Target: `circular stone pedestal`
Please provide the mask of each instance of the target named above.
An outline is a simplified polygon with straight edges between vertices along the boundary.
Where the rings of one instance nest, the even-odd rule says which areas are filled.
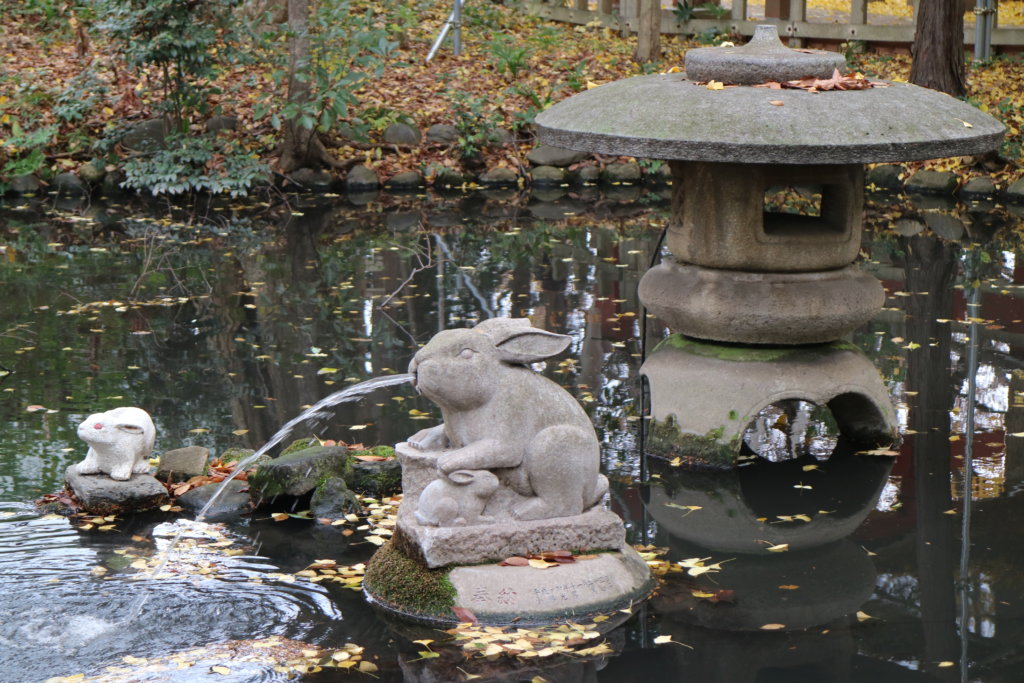
[[[639,296],[651,312],[660,318],[675,332],[702,339],[749,344],[807,344],[828,342],[840,338],[870,320],[883,305],[885,296],[881,282],[854,266],[818,272],[794,273],[761,273],[707,268],[667,259],[644,274],[639,287]]]
[[[647,598],[654,586],[649,569],[643,559],[630,547],[624,546],[620,550],[583,555],[585,559],[544,569],[527,566],[504,566],[494,563],[426,570],[421,567],[415,571],[429,571],[432,583],[448,584],[454,591],[446,598],[447,606],[435,600],[426,605],[415,596],[402,599],[402,591],[396,591],[385,571],[374,571],[371,564],[364,582],[364,591],[374,606],[403,620],[430,626],[449,626],[467,620],[453,611],[453,606],[469,610],[480,623],[486,625],[533,625],[585,620],[591,617],[624,609]],[[385,563],[402,550],[392,547],[384,551]],[[416,562],[406,555],[402,559],[402,563]]]

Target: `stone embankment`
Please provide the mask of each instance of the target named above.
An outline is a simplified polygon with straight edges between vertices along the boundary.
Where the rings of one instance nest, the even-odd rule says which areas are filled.
[[[667,165],[659,161],[600,156],[546,145],[538,145],[527,152],[516,169],[502,164],[474,171],[433,164],[431,169],[407,170],[388,175],[365,165],[358,165],[343,173],[324,170],[302,169],[287,176],[276,174],[267,180],[285,192],[308,193],[343,193],[356,196],[381,191],[396,194],[419,193],[428,188],[444,192],[465,192],[483,189],[523,189],[548,190],[597,186],[666,185],[672,180]],[[1024,204],[1024,177],[1001,187],[994,179],[984,176],[963,179],[950,172],[926,171],[912,172],[899,164],[881,164],[870,169],[867,175],[868,190],[935,196],[957,197],[963,201],[993,200],[1014,204]],[[10,180],[8,193],[14,195],[56,194],[66,196],[109,195],[124,192],[119,185],[125,178],[121,170],[108,170],[90,162],[82,165],[77,171],[60,173],[48,181],[32,175],[21,176]],[[460,134],[453,125],[434,124],[424,132],[407,123],[393,123],[381,135],[381,148],[405,149],[421,145],[437,148],[441,157],[453,153]],[[132,149],[159,149],[163,142],[163,130],[144,121],[129,130],[122,143]],[[495,130],[487,143],[488,148],[506,148],[517,144],[514,136],[506,130]],[[237,122],[230,117],[216,117],[207,123],[210,130],[233,129]]]

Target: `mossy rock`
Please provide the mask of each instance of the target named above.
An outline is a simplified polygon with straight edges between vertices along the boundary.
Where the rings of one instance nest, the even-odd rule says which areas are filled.
[[[449,580],[447,568],[429,569],[425,564],[403,552],[393,541],[389,541],[377,551],[368,564],[363,582],[364,587],[374,598],[395,610],[416,616],[447,620],[452,619],[456,590]]]
[[[358,511],[360,506],[359,500],[349,487],[344,479],[337,477],[332,477],[324,480],[316,487],[311,499],[310,506],[313,517],[320,519],[328,519],[335,520],[344,518],[348,513]]]
[[[252,449],[244,448],[239,448],[229,448],[220,453],[218,457],[221,463],[227,464],[228,463],[239,462],[252,455],[256,452]]]
[[[402,479],[401,466],[396,459],[381,461],[354,461],[352,471],[348,484],[353,490],[376,497],[394,495],[401,490]]]
[[[258,469],[250,474],[248,479],[251,491],[257,493],[265,499],[282,495],[293,496],[301,496],[311,493],[324,481],[332,477],[347,478],[351,471],[351,462],[348,451],[345,447],[331,446],[316,446],[286,453],[261,465]]]
[[[297,439],[284,448],[278,457],[280,457],[310,448],[321,445],[319,441],[314,437],[306,437],[308,438]]]

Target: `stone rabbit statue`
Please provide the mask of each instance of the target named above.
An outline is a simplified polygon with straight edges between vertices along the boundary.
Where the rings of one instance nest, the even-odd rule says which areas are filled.
[[[106,473],[114,480],[128,480],[132,474],[148,473],[149,467],[147,459],[153,449],[155,441],[155,427],[148,413],[137,407],[119,407],[105,412],[91,415],[78,426],[77,435],[90,446],[84,461],[72,466],[73,470],[80,474]]]
[[[440,477],[431,482],[421,493],[415,513],[416,519],[422,524],[430,526],[461,526],[493,522],[495,518],[482,515],[483,510],[492,495],[499,486],[499,479],[489,470],[458,470],[445,477]]]
[[[484,321],[472,329],[443,330],[416,354],[408,367],[417,390],[441,407],[444,423],[414,434],[407,442],[414,448],[426,451],[443,450],[436,463],[442,483],[427,485],[417,505],[425,511],[443,511],[442,520],[432,513],[420,522],[448,525],[480,516],[480,499],[490,486],[466,493],[472,510],[453,512],[462,505],[453,488],[463,482],[480,487],[488,480],[475,474],[480,470],[491,471],[502,485],[519,495],[506,497],[508,509],[494,509],[503,499],[496,495],[487,511],[490,516],[531,520],[577,515],[597,504],[608,490],[608,481],[599,471],[600,449],[591,421],[576,400],[558,385],[530,369],[528,365],[556,355],[568,347],[570,337],[532,328],[528,320],[503,318]]]

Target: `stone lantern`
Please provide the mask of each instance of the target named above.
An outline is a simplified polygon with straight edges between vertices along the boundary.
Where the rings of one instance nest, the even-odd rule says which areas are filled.
[[[730,392],[720,368],[709,374],[706,358],[762,364],[736,366],[735,377],[770,377],[762,406],[789,397],[829,404],[843,430],[877,442],[894,431],[893,411],[877,372],[854,349],[834,343],[875,316],[885,300],[881,283],[854,265],[861,243],[865,164],[976,154],[998,146],[1004,126],[980,110],[942,93],[903,83],[878,82],[857,90],[782,88],[781,83],[807,78],[829,79],[846,66],[840,54],[785,48],[774,25],[762,25],[746,46],[691,49],[686,55],[684,73],[636,77],[606,84],[563,101],[536,117],[541,141],[576,150],[668,160],[673,176],[672,215],[666,241],[671,255],[643,276],[639,294],[645,306],[684,339],[674,344],[668,358],[649,357],[643,371],[650,379],[654,422],[676,421],[682,437],[696,437],[734,454],[754,397]],[[765,193],[776,187],[802,188],[811,199],[809,209],[798,215],[765,211]],[[793,345],[815,345],[816,355],[808,364],[794,360]],[[782,369],[763,363],[774,358],[773,348],[792,362]],[[680,385],[702,395],[696,403],[679,394]],[[728,455],[698,458],[728,465]],[[747,359],[735,344],[757,347]],[[719,342],[730,345],[719,352],[710,347]]]

